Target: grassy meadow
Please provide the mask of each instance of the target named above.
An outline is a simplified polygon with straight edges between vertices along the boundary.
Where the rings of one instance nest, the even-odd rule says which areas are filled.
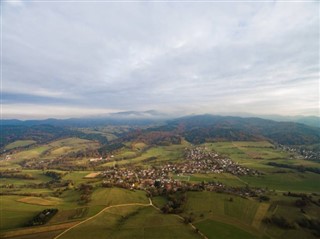
[[[36,141],[32,140],[18,140],[16,141],[11,143],[7,145],[6,145],[4,149],[6,150],[10,150],[22,147],[24,147],[32,145],[36,143]]]
[[[201,231],[209,238],[214,238],[221,239],[225,238],[232,239],[256,239],[257,237],[247,232],[229,224],[224,223],[217,221],[212,220],[210,219],[206,219],[206,220],[199,222],[195,224],[197,228]]]
[[[68,154],[73,152],[77,152],[83,150],[94,149],[99,147],[99,143],[89,140],[77,138],[64,138],[66,139],[57,140],[47,144],[41,145],[36,145],[28,149],[17,151],[19,152],[14,152],[11,156],[13,162],[19,162],[23,160],[36,159],[47,159],[45,160],[51,159]],[[13,143],[6,146],[7,147],[12,147],[12,144],[17,145],[22,144],[17,141]],[[29,145],[34,144],[34,142],[28,141],[21,141],[24,142],[29,142]]]
[[[79,226],[72,229],[58,238],[64,239],[81,237],[82,238],[106,238],[110,239],[143,238],[157,238],[161,239],[172,238],[184,238],[188,239],[195,238],[201,238],[191,227],[181,222],[181,219],[173,215],[166,215],[161,213],[149,205],[145,207],[139,206],[125,206],[119,207],[111,208],[93,219],[86,222]]]
[[[174,179],[194,183],[216,181],[231,187],[258,187],[270,190],[267,194],[269,201],[260,202],[255,198],[245,198],[229,194],[204,191],[198,192],[187,192],[187,200],[180,215],[163,214],[150,205],[145,191],[139,190],[128,190],[114,187],[110,188],[101,187],[102,178],[85,179],[88,174],[99,171],[99,166],[94,170],[70,171],[52,170],[65,174],[60,180],[65,181],[72,181],[70,185],[37,188],[35,185],[52,181],[51,177],[44,175],[45,170],[23,169],[19,163],[24,160],[49,160],[83,150],[94,149],[99,146],[97,142],[75,138],[66,138],[43,145],[36,145],[30,141],[15,142],[6,146],[16,151],[12,154],[12,160],[0,160],[0,171],[11,169],[19,169],[21,174],[28,174],[33,179],[12,178],[0,177],[0,192],[3,194],[0,199],[0,236],[7,238],[53,238],[71,227],[85,220],[88,220],[63,234],[60,238],[122,238],[202,238],[189,224],[185,224],[180,216],[191,217],[193,225],[202,233],[209,238],[249,238],[258,238],[262,239],[275,238],[315,238],[311,232],[296,225],[296,221],[302,218],[310,218],[319,219],[320,207],[314,204],[308,204],[304,209],[304,213],[294,205],[297,198],[283,196],[283,192],[308,193],[316,200],[320,200],[320,175],[312,172],[302,172],[292,169],[269,166],[267,162],[273,162],[319,168],[320,164],[316,162],[304,160],[289,153],[276,149],[270,142],[227,142],[205,143],[206,149],[215,151],[246,167],[258,170],[262,174],[258,176],[239,176],[228,173],[214,174],[171,175]],[[166,162],[181,162],[184,158],[184,150],[191,145],[183,139],[182,144],[161,146],[151,146],[141,142],[126,142],[124,147],[114,152],[114,161],[110,161],[101,165],[103,167],[116,165],[120,167],[138,166],[147,167],[154,165],[160,165]],[[58,212],[45,226],[25,227],[28,222],[38,213],[47,208],[57,208]],[[263,223],[263,219],[273,215],[285,217],[289,222],[295,224],[295,228],[288,230]],[[81,184],[89,184],[93,187],[89,202],[85,204],[80,202],[81,192],[77,189]],[[156,207],[161,208],[168,202],[165,196],[155,196],[152,200]],[[75,165],[88,165],[88,158],[82,158],[71,161]]]
[[[172,162],[182,160],[184,157],[184,151],[185,147],[189,146],[189,143],[183,140],[181,144],[165,146],[158,146],[148,147],[143,143],[139,142],[135,142],[124,148],[123,148],[115,153],[114,157],[116,161],[112,161],[105,164],[102,166],[112,166],[115,164],[122,166],[129,164],[134,165],[144,166],[145,165],[160,164],[164,161],[168,161]]]

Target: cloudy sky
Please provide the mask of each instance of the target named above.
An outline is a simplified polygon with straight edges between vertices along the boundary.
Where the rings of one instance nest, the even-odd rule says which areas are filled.
[[[36,118],[99,115],[111,112],[134,110],[138,111],[155,110],[176,114],[245,112],[257,114],[308,115],[319,115],[319,2],[285,2],[273,1],[260,3],[248,2],[159,2],[47,1],[29,1],[2,1],[1,11],[2,25],[2,118]]]

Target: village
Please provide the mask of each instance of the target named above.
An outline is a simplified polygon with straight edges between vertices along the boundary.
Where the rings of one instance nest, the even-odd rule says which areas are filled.
[[[169,169],[173,169],[174,167],[168,165],[163,169],[158,169],[156,168],[139,170],[135,169],[111,169],[94,176],[103,177],[102,187],[119,187],[134,190],[145,190],[152,196],[160,195],[172,192],[183,191],[200,191],[204,190],[209,191],[222,192],[247,197],[256,197],[264,193],[266,191],[260,188],[240,187],[233,187],[227,186],[220,182],[216,181],[204,181],[197,183],[192,183],[186,180],[181,180],[173,178],[173,174],[166,171]]]
[[[276,147],[281,150],[287,152],[292,153],[297,157],[304,158],[302,159],[314,161],[319,161],[320,157],[319,147],[318,149],[307,149],[306,147],[298,146],[290,146],[278,144]]]
[[[221,183],[213,181],[197,183],[190,183],[190,177],[194,174],[214,174],[229,173],[235,175],[246,175],[257,176],[262,174],[255,170],[243,167],[226,157],[220,155],[215,152],[210,151],[205,147],[196,146],[184,149],[184,156],[181,160],[172,162],[168,161],[157,164],[151,164],[145,167],[134,165],[126,165],[120,167],[112,154],[105,159],[101,157],[88,159],[88,162],[91,166],[96,164],[98,167],[91,173],[83,177],[86,179],[102,179],[101,187],[119,187],[134,190],[145,190],[149,192],[153,195],[161,194],[165,192],[174,192],[182,190],[189,191],[201,191],[201,190],[225,192],[236,194],[242,196],[251,196],[260,194],[261,189],[253,189],[234,187],[228,187]],[[55,168],[61,165],[68,166],[68,161],[59,159],[47,161],[29,161],[22,166],[28,168],[43,168],[45,165],[48,170],[51,167]],[[103,167],[99,168],[99,162],[114,161],[113,167]]]
[[[131,189],[139,189],[144,190],[157,189],[158,193],[160,189],[167,191],[177,191],[182,189],[187,190],[203,190],[214,191],[218,190],[234,192],[238,190],[234,188],[231,189],[218,182],[204,182],[200,184],[193,184],[188,182],[188,180],[180,180],[175,178],[190,178],[190,175],[198,173],[198,174],[221,173],[225,172],[237,175],[260,175],[258,171],[242,167],[231,160],[220,156],[213,152],[208,152],[206,148],[202,147],[197,147],[193,148],[185,148],[185,158],[182,162],[176,163],[166,163],[160,166],[151,166],[148,168],[132,167],[134,166],[124,167],[111,167],[99,173],[95,173],[93,177],[98,177],[103,178],[102,186],[107,187],[116,186]],[[248,196],[253,194],[252,191],[243,192],[242,188],[243,196]]]

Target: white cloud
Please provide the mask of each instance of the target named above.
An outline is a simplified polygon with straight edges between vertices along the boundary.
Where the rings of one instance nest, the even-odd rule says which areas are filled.
[[[5,2],[10,5],[15,6],[21,6],[25,3],[24,2],[23,0],[6,0],[2,2]]]
[[[3,10],[3,84],[4,102],[17,111],[22,99],[31,105],[39,105],[40,109],[48,104],[52,106],[55,98],[64,107],[130,110],[145,110],[150,109],[192,112],[244,111],[254,113],[318,114],[319,99],[318,84],[319,60],[319,20],[318,3],[307,2],[233,3],[134,2],[130,3],[88,2],[57,3],[53,2],[34,2],[30,1],[14,9],[6,5]]]
[[[117,109],[95,108],[83,108],[79,107],[57,106],[46,105],[30,104],[16,104],[14,108],[9,105],[2,105],[2,113],[3,119],[10,119],[14,118],[25,119],[44,119],[52,117],[64,118],[77,117],[84,117],[89,115],[93,115],[97,116],[120,111]]]

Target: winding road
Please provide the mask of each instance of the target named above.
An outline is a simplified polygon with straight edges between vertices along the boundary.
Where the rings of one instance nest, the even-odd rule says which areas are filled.
[[[131,203],[115,205],[109,206],[105,208],[98,213],[93,216],[86,219],[87,220],[82,221],[67,229],[55,237],[54,239],[57,239],[69,231],[78,226],[86,222],[95,218],[107,210],[112,208],[128,206],[154,206],[151,199],[149,197],[149,204],[135,203]]]
[[[54,239],[57,239],[69,231],[78,226],[86,222],[95,218],[104,212],[112,208],[130,206],[146,206],[144,207],[150,206],[154,207],[156,210],[161,211],[159,208],[154,205],[150,197],[149,200],[149,204],[135,203],[131,203],[115,205],[109,206],[103,209],[98,213],[93,216],[88,218],[85,220],[78,223],[67,229],[55,237]],[[208,239],[205,235],[198,230],[197,232],[202,238],[207,239]],[[179,215],[175,214],[172,214],[175,216],[179,218],[184,221],[184,218]],[[191,223],[187,223],[195,230],[198,229]]]

